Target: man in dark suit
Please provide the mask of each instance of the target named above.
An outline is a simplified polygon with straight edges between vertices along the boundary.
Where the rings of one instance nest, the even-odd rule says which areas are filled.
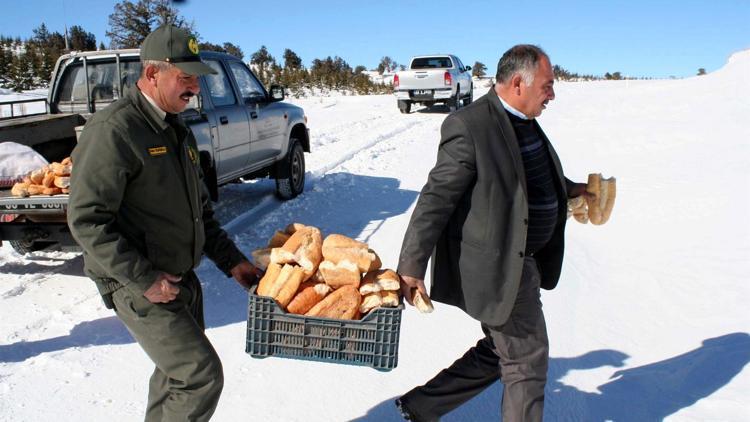
[[[549,57],[538,46],[518,45],[505,52],[498,64],[497,82],[483,98],[449,116],[442,125],[437,160],[420,195],[403,241],[398,270],[404,282],[402,288],[406,300],[411,304],[414,288],[426,294],[423,278],[432,256],[432,300],[458,307],[480,322],[485,336],[462,357],[425,384],[410,391],[396,401],[406,420],[433,421],[465,402],[499,379],[504,383],[502,413],[504,421],[541,421],[548,360],[548,342],[539,288],[552,289],[557,283],[562,265],[567,198],[584,194],[586,185],[574,183],[565,178],[557,154],[535,119],[554,98],[554,77]]]

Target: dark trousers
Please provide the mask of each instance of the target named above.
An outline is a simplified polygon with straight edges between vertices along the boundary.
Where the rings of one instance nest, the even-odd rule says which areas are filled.
[[[193,271],[187,273],[179,283],[180,293],[174,301],[166,304],[152,304],[145,297],[132,294],[127,288],[117,289],[112,296],[116,313],[139,344],[156,365],[150,380],[145,420],[149,422],[164,421],[208,421],[216,409],[223,386],[223,370],[218,355],[204,333],[203,302],[201,285]]]
[[[443,370],[427,383],[408,392],[401,399],[402,403],[418,421],[434,421],[472,398],[499,379],[504,383],[502,402],[502,418],[503,422],[524,421],[541,421],[543,416],[544,389],[546,382],[548,362],[548,340],[540,296],[540,277],[537,265],[533,258],[526,257],[519,289],[509,320],[501,327],[495,328],[482,324],[485,337],[449,367]]]

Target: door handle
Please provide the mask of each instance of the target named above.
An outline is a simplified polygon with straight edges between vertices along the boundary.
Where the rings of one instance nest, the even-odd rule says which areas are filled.
[[[250,113],[250,117],[253,119],[257,119],[258,117],[258,115],[256,111],[251,111]]]
[[[220,116],[219,120],[222,125],[228,124],[228,120],[227,116]]]

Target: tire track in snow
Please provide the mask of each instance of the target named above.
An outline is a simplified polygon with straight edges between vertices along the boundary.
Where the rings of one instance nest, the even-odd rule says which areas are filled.
[[[430,121],[420,120],[413,120],[393,130],[375,136],[367,141],[362,143],[355,149],[342,154],[320,166],[316,170],[306,173],[305,191],[312,190],[320,179],[331,170],[341,165],[350,160],[358,154],[374,147],[381,143],[392,139],[406,131],[430,123]],[[231,236],[238,235],[245,229],[251,226],[253,222],[257,221],[283,204],[284,203],[276,198],[272,193],[259,202],[257,205],[251,208],[224,225],[225,231]]]

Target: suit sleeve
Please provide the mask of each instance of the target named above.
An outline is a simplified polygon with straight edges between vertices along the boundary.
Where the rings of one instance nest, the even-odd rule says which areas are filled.
[[[118,230],[116,215],[122,202],[129,179],[142,165],[130,147],[119,134],[119,130],[108,123],[102,122],[84,130],[79,143],[73,154],[74,170],[71,176],[71,189],[67,219],[72,235],[88,256],[107,272],[108,276],[116,280],[135,294],[142,295],[158,277],[159,273],[148,260],[138,252]]]
[[[222,228],[218,221],[214,217],[214,212],[212,208],[210,196],[204,180],[203,172],[199,168],[202,209],[202,215],[205,238],[205,242],[203,250],[206,256],[214,262],[217,267],[229,277],[231,269],[242,261],[247,259],[240,251]]]
[[[422,279],[427,269],[428,261],[439,238],[461,198],[474,182],[476,175],[476,161],[474,144],[464,122],[454,115],[447,118],[441,127],[441,140],[438,151],[437,162],[429,174],[427,182],[421,192],[405,234],[399,260],[398,273]]]

